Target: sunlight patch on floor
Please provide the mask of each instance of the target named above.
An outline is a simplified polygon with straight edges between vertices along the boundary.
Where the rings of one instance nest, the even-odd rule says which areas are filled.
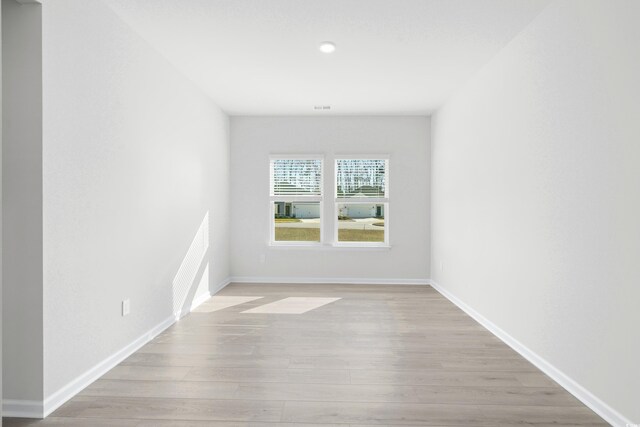
[[[214,312],[231,307],[264,298],[260,296],[214,296],[208,300],[195,309],[193,312],[206,313]]]
[[[302,314],[314,309],[318,308],[341,299],[341,298],[308,297],[290,297],[284,299],[253,308],[242,312],[242,313],[263,314]]]

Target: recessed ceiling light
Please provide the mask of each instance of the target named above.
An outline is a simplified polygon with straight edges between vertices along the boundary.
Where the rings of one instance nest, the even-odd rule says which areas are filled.
[[[324,53],[331,53],[335,51],[336,50],[336,46],[333,42],[327,41],[320,43],[319,48],[320,51]]]

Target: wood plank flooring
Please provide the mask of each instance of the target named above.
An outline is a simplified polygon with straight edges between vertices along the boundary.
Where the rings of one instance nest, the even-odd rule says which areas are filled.
[[[607,425],[604,421],[430,287],[422,286],[302,285],[230,284],[219,295],[263,297],[225,308],[227,303],[204,303],[202,311],[188,315],[42,421],[5,419],[4,426],[133,426],[137,427],[240,426],[268,427],[283,426],[418,426]],[[276,314],[242,313],[247,310],[289,297],[324,297],[340,299],[302,314]]]

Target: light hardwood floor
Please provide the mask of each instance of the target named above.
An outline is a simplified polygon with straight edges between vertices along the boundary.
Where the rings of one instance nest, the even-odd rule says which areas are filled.
[[[607,425],[604,421],[430,287],[421,286],[307,285],[262,285],[230,284],[219,295],[264,297],[208,313],[213,303],[202,305],[202,311],[188,315],[42,421],[4,419],[5,426],[173,426],[344,426],[418,425],[422,426]],[[288,297],[330,297],[338,300],[303,314],[262,314],[241,312]]]

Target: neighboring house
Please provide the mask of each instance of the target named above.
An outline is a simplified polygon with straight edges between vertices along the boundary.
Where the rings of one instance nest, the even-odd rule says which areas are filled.
[[[274,202],[274,211],[275,217],[297,218],[299,219],[316,218],[320,218],[320,204],[317,202]],[[353,218],[367,218],[384,217],[384,204],[379,204],[359,203],[339,204],[339,216]],[[368,197],[379,197],[384,196],[384,188],[373,186],[362,186],[347,194],[347,195],[355,201],[364,201]],[[289,183],[283,182],[279,182],[275,184],[277,192],[282,195],[291,194],[298,194],[305,193],[306,191]],[[343,197],[346,195],[339,192],[339,197]]]
[[[317,202],[275,202],[274,213],[276,217],[284,217],[305,219],[306,218],[320,218],[320,204]],[[298,195],[310,192],[287,182],[277,182],[275,185],[276,194],[283,195]]]
[[[275,217],[290,217],[291,215],[291,203],[281,202],[275,202],[274,205],[274,211]]]
[[[320,204],[317,202],[274,202],[274,211],[275,217],[283,217],[303,219],[316,218],[320,218]],[[338,206],[340,217],[359,218],[369,218],[384,217],[385,213],[383,204],[370,204],[342,204]]]
[[[377,204],[361,203],[357,204],[353,203],[339,205],[339,216],[353,218],[367,218],[384,217],[384,204]],[[354,199],[354,201],[364,201],[368,197],[384,197],[385,192],[383,188],[379,186],[368,186],[364,185],[357,188],[351,192],[344,193],[339,190],[338,197],[348,197]]]
[[[365,218],[384,217],[384,204],[370,204],[342,204],[338,206],[339,212],[339,216],[343,217],[356,218]]]
[[[295,202],[291,204],[292,206],[292,216],[295,218],[320,218],[320,204],[317,202]]]
[[[320,204],[317,202],[294,202],[290,203],[286,202],[275,202],[275,217],[286,217],[303,219],[312,218],[320,218]]]

